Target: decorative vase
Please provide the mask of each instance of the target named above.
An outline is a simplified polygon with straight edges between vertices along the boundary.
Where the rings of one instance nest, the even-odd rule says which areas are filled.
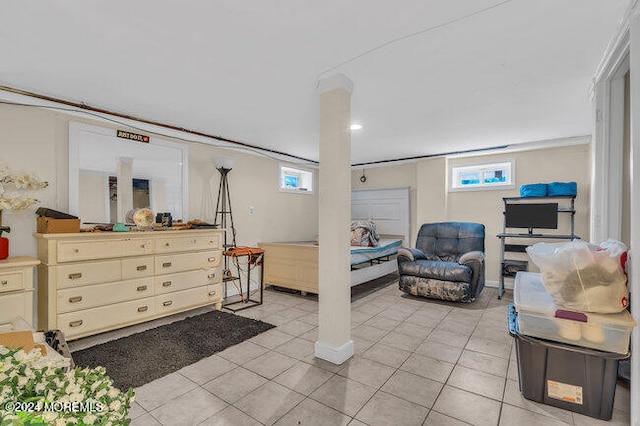
[[[0,237],[0,260],[2,260],[8,258],[9,254],[9,239],[7,238],[2,237],[1,239]]]

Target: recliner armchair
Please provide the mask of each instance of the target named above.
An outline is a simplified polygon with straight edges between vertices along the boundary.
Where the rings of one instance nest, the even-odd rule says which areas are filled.
[[[415,248],[401,248],[398,253],[399,289],[413,295],[452,301],[471,302],[478,297],[485,284],[484,248],[485,228],[482,224],[466,222],[443,222],[422,225],[418,234]]]

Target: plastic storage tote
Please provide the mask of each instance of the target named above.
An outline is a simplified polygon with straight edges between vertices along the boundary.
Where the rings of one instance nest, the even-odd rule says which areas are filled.
[[[516,276],[514,286],[514,304],[518,313],[519,321],[519,329],[521,334],[615,353],[626,354],[629,348],[629,340],[631,331],[636,326],[636,322],[627,310],[614,314],[603,314],[587,313],[565,310],[558,307],[550,294],[545,290],[540,273],[520,272]]]
[[[518,331],[518,315],[513,305],[509,306],[509,329],[516,342],[516,352],[519,377],[519,385],[522,395],[527,399],[575,412],[603,420],[610,420],[612,416],[619,360],[628,358],[629,354],[624,355],[587,349],[543,340],[523,335]]]

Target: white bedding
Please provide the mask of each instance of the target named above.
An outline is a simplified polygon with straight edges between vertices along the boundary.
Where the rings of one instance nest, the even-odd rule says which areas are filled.
[[[392,255],[397,253],[402,244],[402,239],[379,239],[379,246],[373,247],[351,246],[351,265],[356,265],[368,262],[375,259]]]

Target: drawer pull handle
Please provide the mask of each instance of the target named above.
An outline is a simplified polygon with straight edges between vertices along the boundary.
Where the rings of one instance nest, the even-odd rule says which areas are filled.
[[[216,257],[209,257],[208,260],[208,262],[214,262],[216,261]]]
[[[139,313],[140,312],[144,312],[148,310],[148,306],[142,306],[137,309]]]
[[[8,284],[8,280],[2,280],[1,283],[2,285],[6,285]]]
[[[163,306],[168,306],[172,305],[173,302],[171,300],[163,302]]]
[[[166,245],[164,246],[169,247],[170,245],[170,243],[168,242],[164,244]]]
[[[145,244],[141,244],[140,247],[140,248],[144,248],[142,249],[146,248],[146,245]]]
[[[147,265],[139,265],[141,266],[137,266],[136,270],[139,271],[145,271],[147,269]]]
[[[79,249],[77,248],[76,248],[72,251],[75,253],[79,253]]]
[[[73,273],[68,275],[68,278],[73,280],[74,279],[78,279],[82,277],[82,273]]]
[[[69,323],[69,327],[77,327],[82,325],[83,324],[83,320],[77,320]]]
[[[146,291],[147,290],[147,286],[146,285],[142,285],[137,287],[137,291],[142,292],[142,291]]]
[[[166,262],[161,265],[164,267],[171,267],[172,265],[172,263],[170,262]]]
[[[214,273],[210,274],[206,277],[209,279],[214,279],[216,276],[216,274]]]
[[[213,296],[217,294],[217,291],[213,290],[215,291],[212,291],[208,293],[210,295],[208,296]]]
[[[77,296],[69,298],[69,302],[72,303],[76,303],[82,301],[83,297],[81,296]]]
[[[172,282],[170,281],[166,281],[162,283],[163,288],[164,287],[168,287],[172,285]]]

